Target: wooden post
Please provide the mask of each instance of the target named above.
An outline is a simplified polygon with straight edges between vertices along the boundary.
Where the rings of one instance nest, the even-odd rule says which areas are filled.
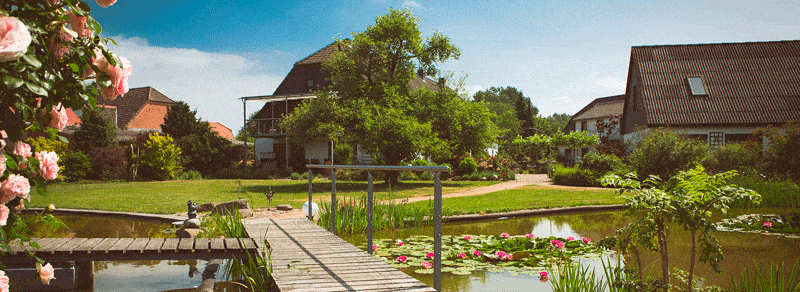
[[[75,286],[77,290],[93,291],[93,262],[89,261],[75,261]]]

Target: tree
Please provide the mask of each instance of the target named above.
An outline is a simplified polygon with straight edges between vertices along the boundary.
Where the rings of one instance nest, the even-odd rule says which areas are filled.
[[[642,139],[635,150],[630,154],[629,159],[639,175],[644,176],[656,175],[664,179],[671,177],[680,171],[690,169],[700,162],[704,161],[708,154],[708,146],[706,142],[694,139],[683,137],[678,134],[665,129],[656,129],[651,131],[646,135]]]
[[[116,127],[108,117],[102,113],[100,108],[84,108],[82,112],[80,129],[77,130],[74,135],[74,141],[77,149],[85,153],[89,153],[93,148],[104,148],[116,145]]]
[[[449,148],[440,134],[433,131],[434,125],[428,118],[420,118],[422,102],[414,98],[454,99],[460,97],[452,92],[432,93],[430,88],[411,89],[408,84],[416,77],[436,77],[439,72],[435,64],[460,56],[460,52],[449,39],[437,32],[423,41],[418,25],[419,21],[409,10],[389,9],[389,13],[378,17],[374,25],[367,27],[365,31],[352,34],[352,40],[337,40],[338,50],[323,66],[331,75],[329,93],[319,93],[317,99],[304,102],[300,107],[289,115],[284,122],[284,127],[295,134],[292,138],[296,144],[321,139],[338,140],[345,139],[379,156],[380,160],[389,165],[394,165],[413,158],[420,153]],[[397,174],[388,175],[391,183],[397,183]]]
[[[484,102],[486,105],[495,115],[492,121],[504,132],[505,141],[510,142],[514,137],[528,132],[525,130],[535,127],[534,120],[538,114],[538,108],[534,106],[529,98],[524,96],[522,92],[513,87],[492,87],[484,91],[479,91],[473,96],[473,100],[477,102]]]
[[[170,180],[176,178],[182,170],[179,161],[181,153],[181,149],[175,145],[173,138],[168,135],[162,136],[156,133],[151,133],[141,152],[141,171],[143,175],[152,179],[161,180]]]
[[[560,114],[554,113],[553,115],[546,117],[536,117],[534,120],[534,128],[540,133],[551,136],[558,132],[562,131],[570,119],[572,115],[564,114]]]
[[[163,132],[173,137],[177,146],[181,149],[184,167],[189,170],[195,170],[207,176],[215,174],[220,170],[231,166],[239,155],[233,144],[229,141],[221,137],[211,129],[207,122],[201,120],[196,117],[196,111],[190,110],[189,105],[184,102],[179,102],[167,109],[167,113],[161,126]]]
[[[179,101],[168,108],[163,122],[161,126],[162,132],[166,133],[177,139],[199,132],[201,128],[200,120],[196,116],[196,110],[192,111],[187,103]]]

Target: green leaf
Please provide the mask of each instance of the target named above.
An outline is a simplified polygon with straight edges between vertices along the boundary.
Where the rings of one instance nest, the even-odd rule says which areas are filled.
[[[25,86],[29,89],[28,90],[35,94],[43,96],[48,96],[48,92],[43,88],[33,83],[29,82],[25,82]]]
[[[78,3],[78,7],[82,9],[84,11],[88,13],[89,12],[91,12],[91,8],[85,2],[81,1]]]
[[[23,85],[24,84],[24,80],[19,78],[8,75],[4,75],[6,76],[3,76],[3,81],[6,86],[12,88],[17,88]]]
[[[42,65],[42,63],[35,57],[31,54],[26,54],[22,55],[22,58],[32,66],[37,69],[41,67]]]

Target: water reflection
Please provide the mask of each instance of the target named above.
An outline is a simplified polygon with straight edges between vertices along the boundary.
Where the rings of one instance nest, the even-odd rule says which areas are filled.
[[[460,236],[464,234],[495,235],[505,232],[514,235],[531,233],[539,237],[553,236],[582,238],[587,237],[595,241],[614,234],[617,229],[627,224],[628,220],[621,211],[607,212],[575,213],[571,214],[444,224],[443,234]],[[774,236],[733,232],[714,232],[720,242],[726,259],[721,265],[723,274],[716,274],[705,264],[699,262],[697,273],[707,279],[707,283],[720,286],[726,289],[730,288],[731,277],[738,277],[742,271],[757,266],[764,267],[787,260],[792,264],[797,260],[797,252],[800,248],[800,240]],[[508,273],[483,270],[467,276],[459,276],[446,273],[442,276],[443,291],[552,291],[548,283],[541,283],[538,278],[526,275],[512,275]],[[688,256],[690,249],[687,233],[677,226],[671,226],[669,248],[671,263],[688,271]],[[412,235],[432,235],[433,227],[418,228],[376,232],[376,238],[402,239]],[[749,213],[780,213],[786,210],[761,208],[732,210],[731,216]],[[433,285],[433,276],[414,273],[413,270],[405,270],[408,274],[429,285]],[[364,235],[344,236],[344,238],[355,245],[363,247],[366,240]],[[642,261],[645,266],[659,259],[655,254],[646,254]],[[599,260],[582,260],[583,264],[600,267]],[[657,262],[651,267],[661,267]]]
[[[41,224],[38,220],[36,216],[22,216],[23,220],[28,226],[31,232],[29,236],[36,238],[121,238],[153,238],[174,237],[174,233],[167,233],[161,232],[170,227],[170,224],[168,224],[152,221],[104,216],[72,215],[65,214],[60,214],[57,216],[65,225],[54,227],[48,224]]]

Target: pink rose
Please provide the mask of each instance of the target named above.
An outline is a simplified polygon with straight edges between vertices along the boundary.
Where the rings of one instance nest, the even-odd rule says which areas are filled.
[[[556,247],[560,249],[563,248],[564,248],[564,244],[561,242],[559,242],[555,244]]]
[[[573,237],[569,237],[568,236],[567,241],[572,241],[576,239]]]
[[[68,118],[66,108],[60,103],[52,109],[50,113],[51,119],[50,117],[49,127],[61,131],[66,126],[68,122]]]
[[[53,38],[48,40],[49,45],[49,49],[53,52],[53,56],[58,59],[63,57],[68,54],[70,50],[69,46],[63,44],[66,43],[72,42],[73,38],[72,35],[65,31],[66,27],[62,27],[58,32]]]
[[[10,174],[5,181],[0,184],[0,192],[3,192],[0,196],[0,203],[5,204],[17,197],[25,199],[25,198],[29,198],[30,186],[28,179],[22,176],[14,174]]]
[[[462,238],[465,240],[470,240],[471,238],[471,236],[467,235]]]
[[[535,236],[532,234],[526,234],[526,237],[528,238],[532,238]]]
[[[503,238],[508,238],[510,235],[507,233],[504,232],[500,234],[500,237]]]
[[[423,262],[422,265],[423,268],[428,269],[432,267],[432,263],[428,262]]]
[[[586,244],[590,243],[591,241],[591,239],[589,238],[582,238],[582,242]]]
[[[478,250],[477,250],[472,253],[472,255],[477,257],[482,255],[482,252]]]
[[[71,12],[68,16],[69,23],[73,30],[77,33],[79,37],[84,38],[91,36],[92,32],[87,26],[87,17],[83,16],[79,16]]]
[[[0,62],[6,62],[15,60],[22,56],[26,51],[32,40],[31,36],[25,24],[15,17],[0,17]]]
[[[0,292],[8,292],[9,290],[9,278],[6,276],[4,271],[0,270]]]
[[[10,210],[5,204],[0,204],[0,226],[6,226],[7,224],[7,220],[9,216]]]
[[[501,259],[505,257],[506,255],[506,253],[502,251],[498,251],[496,254],[497,258]]]
[[[428,253],[426,253],[426,257],[430,259],[433,259],[434,257],[434,253],[430,252]]]
[[[51,5],[55,5],[59,3],[61,1],[59,0],[49,0],[49,2]]]
[[[115,0],[97,0],[98,5],[99,5],[102,7],[106,8],[112,5],[117,1]]]
[[[407,257],[405,256],[399,256],[396,260],[401,263],[406,263],[407,259]]]
[[[462,253],[458,254],[457,257],[461,259],[465,259],[466,258],[466,254]]]
[[[4,153],[2,152],[0,152],[0,177],[2,177],[6,169],[6,166],[7,158],[6,158]]]
[[[104,98],[112,100],[119,96],[123,96],[129,91],[128,80],[132,70],[132,65],[125,57],[117,56],[119,60],[116,66],[113,66],[102,56],[96,60],[97,65],[100,71],[106,73],[109,77],[111,82],[111,86],[105,87],[98,85],[100,93]]]
[[[36,159],[39,160],[39,174],[46,180],[54,180],[58,175],[60,169],[57,163],[59,159],[55,152],[50,152],[42,151],[35,154]]]
[[[49,283],[51,279],[55,279],[54,274],[54,270],[51,264],[49,263],[45,265],[41,267],[40,267],[38,272],[40,277],[41,282],[45,285],[49,285]]]
[[[17,155],[21,156],[24,158],[30,157],[32,154],[30,145],[26,143],[21,141],[17,141],[14,146],[13,153]]]

